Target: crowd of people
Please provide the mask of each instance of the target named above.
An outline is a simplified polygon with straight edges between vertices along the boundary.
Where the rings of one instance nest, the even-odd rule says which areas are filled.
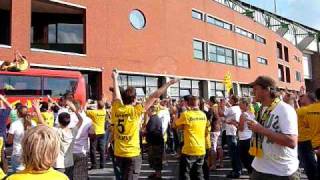
[[[163,167],[168,153],[179,159],[179,179],[183,180],[194,179],[210,179],[210,173],[224,166],[224,149],[228,150],[231,161],[232,171],[225,176],[229,178],[237,178],[246,173],[253,179],[300,179],[300,172],[299,167],[303,167],[309,180],[319,179],[320,165],[320,101],[320,88],[314,93],[279,91],[274,80],[270,77],[259,76],[252,84],[254,97],[239,97],[231,93],[227,98],[217,98],[213,96],[206,100],[195,96],[189,95],[177,100],[169,98],[160,99],[169,87],[180,80],[174,79],[165,84],[144,100],[137,101],[135,87],[120,88],[118,82],[118,71],[113,71],[112,76],[113,82],[111,103],[101,100],[84,104],[74,98],[71,92],[67,93],[57,101],[48,96],[45,101],[33,100],[31,109],[19,102],[13,106],[9,103],[4,95],[0,95],[0,166],[0,178],[6,178],[10,180],[40,179],[55,180],[88,180],[88,169],[105,168],[106,160],[111,158],[113,164],[114,174],[117,180],[138,179],[144,153],[147,154],[149,165],[155,172],[148,177],[152,179],[161,179]],[[14,174],[6,177],[8,170],[7,153],[12,145],[10,165]],[[96,156],[99,151],[99,162]]]

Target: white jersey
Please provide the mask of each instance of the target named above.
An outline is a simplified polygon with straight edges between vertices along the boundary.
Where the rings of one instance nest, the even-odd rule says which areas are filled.
[[[262,147],[263,151],[263,157],[259,158],[255,157],[252,166],[256,171],[263,173],[271,174],[279,176],[289,176],[298,170],[299,164],[297,152],[297,146],[293,149],[288,147],[277,144],[271,141],[265,136],[263,139]],[[297,115],[295,111],[291,106],[287,104],[281,101],[279,103],[271,113],[269,118],[263,126],[275,132],[290,135],[298,135]]]

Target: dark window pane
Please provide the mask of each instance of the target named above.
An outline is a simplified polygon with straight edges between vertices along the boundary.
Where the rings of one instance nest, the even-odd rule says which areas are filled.
[[[63,95],[68,92],[74,92],[76,89],[77,85],[77,81],[76,79],[62,78],[44,78],[44,95],[49,95],[53,97],[59,97]]]
[[[57,39],[56,34],[57,33],[56,24],[50,24],[48,27],[48,39],[49,43],[57,43]]]
[[[40,77],[20,76],[16,76],[0,75],[0,93],[4,93],[6,95],[41,95],[41,79]]]
[[[83,44],[83,24],[64,24],[60,23],[62,24],[58,24],[58,43],[63,44]]]
[[[11,0],[6,0],[2,1],[0,0],[0,44],[9,45],[11,44],[11,7]]]

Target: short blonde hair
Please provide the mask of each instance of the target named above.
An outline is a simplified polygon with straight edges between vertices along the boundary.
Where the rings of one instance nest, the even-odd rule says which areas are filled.
[[[22,157],[23,162],[25,165],[26,169],[30,170],[39,171],[46,170],[53,166],[56,161],[60,149],[60,145],[58,136],[56,132],[51,128],[47,126],[43,125],[38,126],[27,130],[22,141],[22,148],[23,152]]]

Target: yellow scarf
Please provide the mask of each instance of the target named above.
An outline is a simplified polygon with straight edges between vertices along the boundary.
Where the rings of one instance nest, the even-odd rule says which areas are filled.
[[[253,135],[250,144],[249,154],[256,157],[261,158],[263,155],[262,144],[263,140],[263,136],[257,133],[253,133]],[[273,111],[280,101],[279,97],[278,99],[277,97],[272,103],[264,112],[261,116],[261,114],[263,110],[263,108],[260,108],[260,110],[258,113],[257,121],[262,125],[264,125],[265,121],[267,121],[270,117],[270,113]]]

